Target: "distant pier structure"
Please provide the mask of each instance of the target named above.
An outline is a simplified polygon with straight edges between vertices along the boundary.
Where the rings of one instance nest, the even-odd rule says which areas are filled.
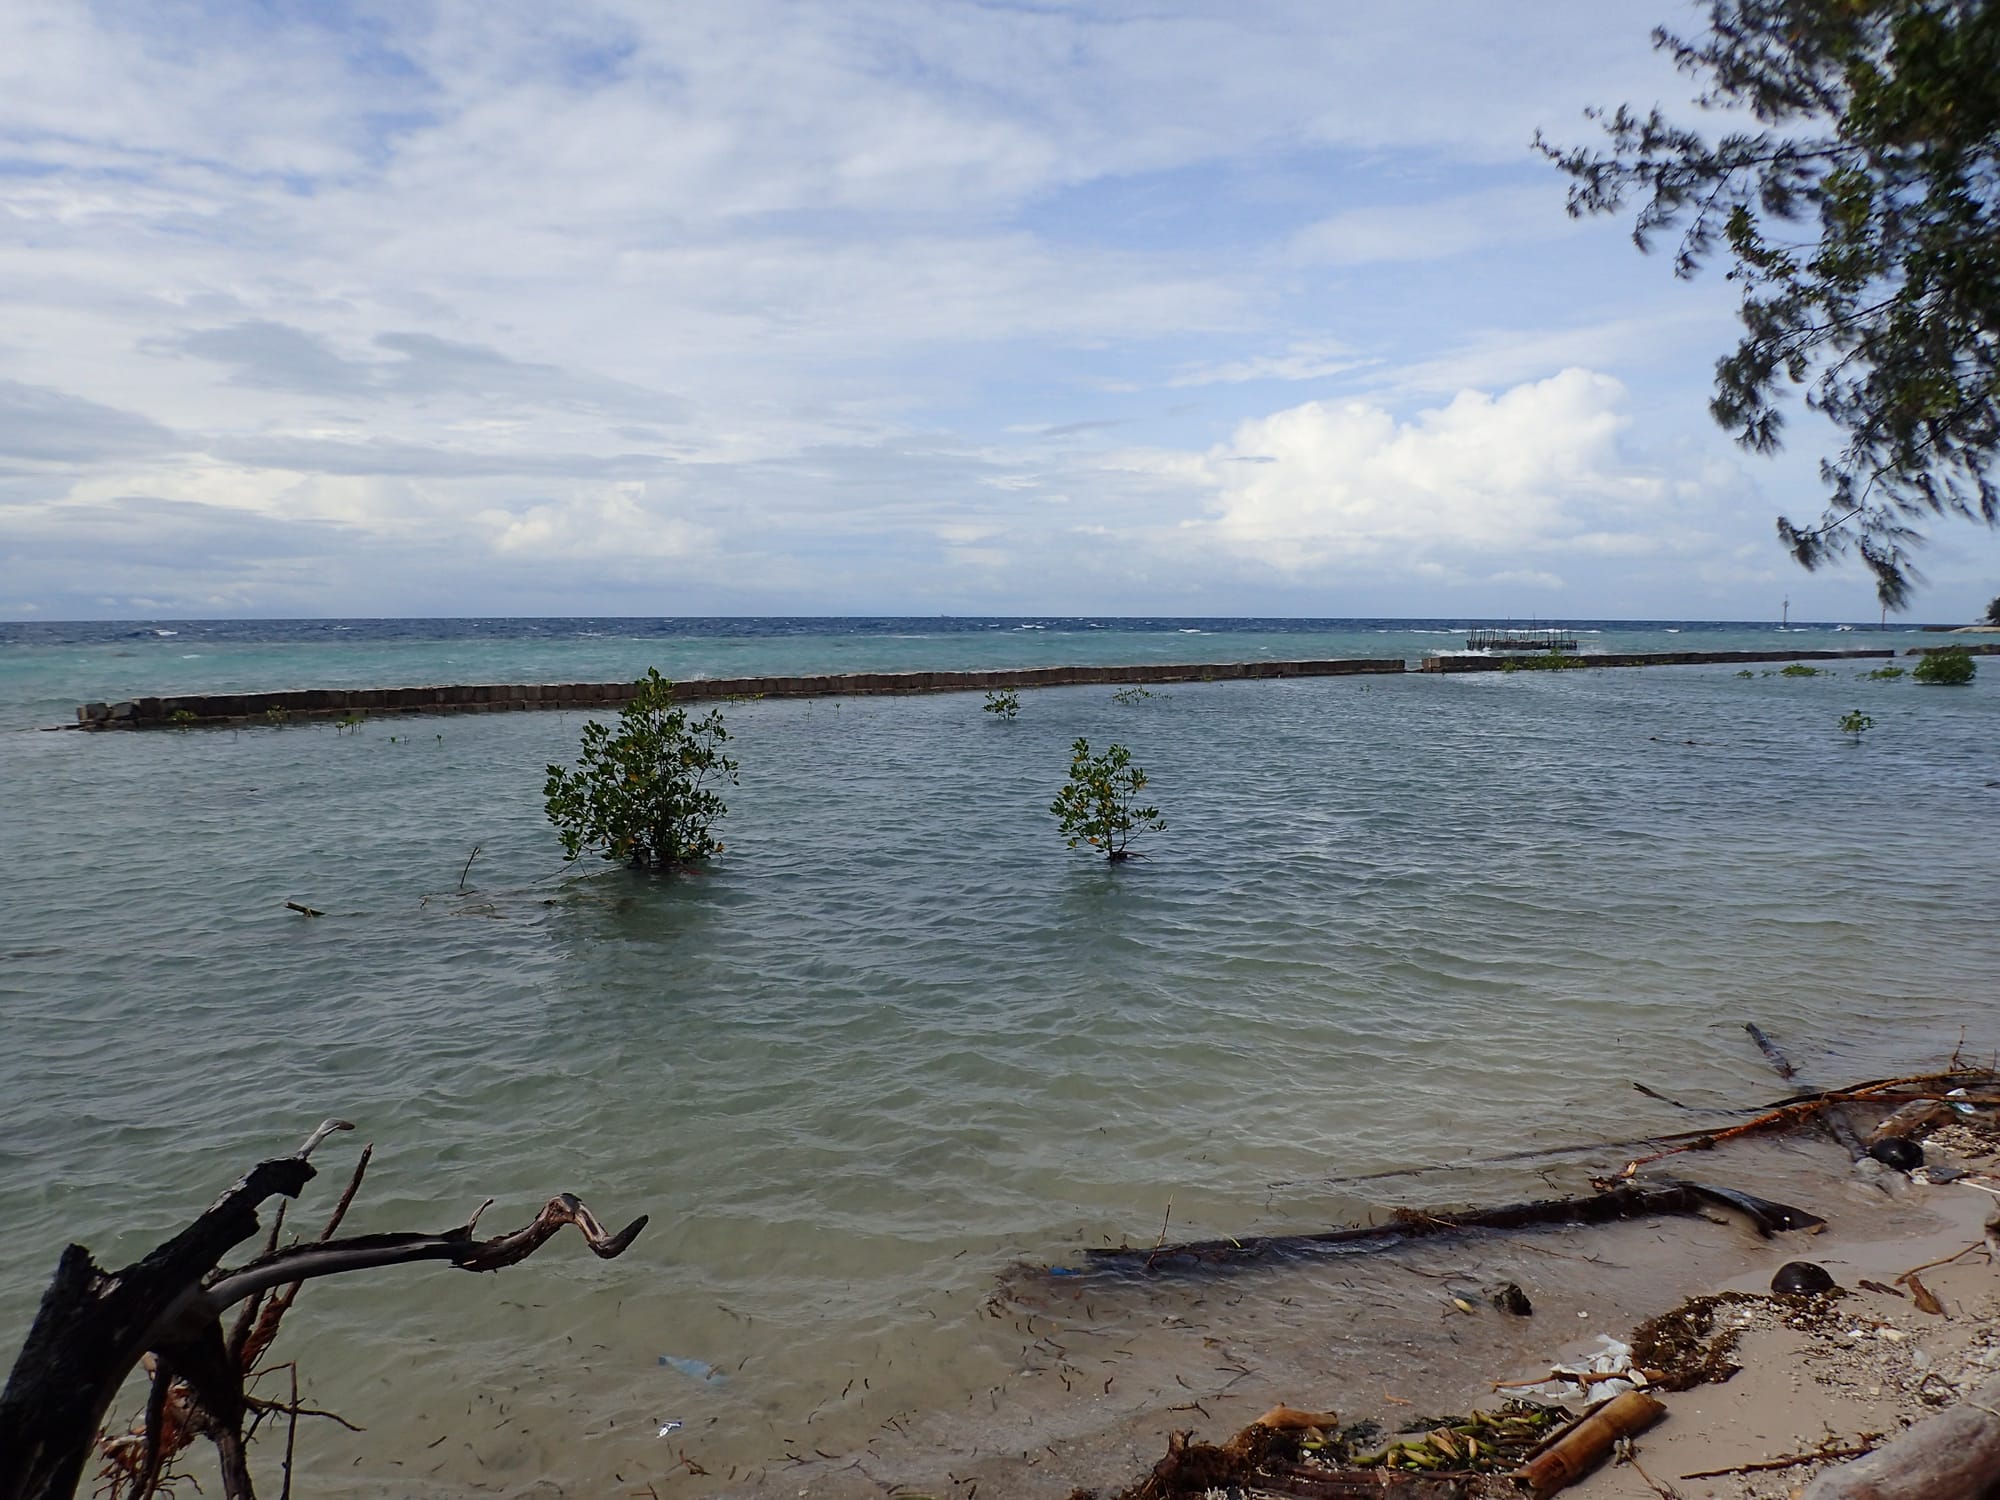
[[[1559,627],[1509,627],[1475,627],[1469,629],[1466,638],[1466,649],[1512,654],[1532,652],[1575,652],[1579,646],[1574,635]]]

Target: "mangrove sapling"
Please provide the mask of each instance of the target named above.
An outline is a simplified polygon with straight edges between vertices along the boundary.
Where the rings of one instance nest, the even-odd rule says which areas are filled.
[[[1020,707],[1019,693],[1012,689],[993,689],[985,694],[983,711],[993,715],[1002,722],[1011,722],[1017,717]]]
[[[1970,683],[1976,675],[1976,666],[1969,652],[1962,648],[1954,647],[1927,653],[1921,659],[1912,674],[1914,682],[1927,685],[1965,685]]]
[[[1167,825],[1154,805],[1137,806],[1138,795],[1148,783],[1144,769],[1132,764],[1129,749],[1116,743],[1094,756],[1085,738],[1074,741],[1068,781],[1051,805],[1069,849],[1085,843],[1105,854],[1108,861],[1117,862],[1130,858],[1129,844],[1136,834],[1162,831]]]
[[[694,722],[673,699],[673,684],[651,668],[621,711],[616,731],[598,720],[585,724],[577,767],[547,766],[545,806],[570,862],[588,851],[635,868],[671,868],[703,859],[723,849],[710,830],[727,811],[714,783],[737,781],[737,763],[721,752],[728,737],[719,708]]]
[[[1850,737],[1850,744],[1859,745],[1863,734],[1874,727],[1876,722],[1872,717],[1857,710],[1853,710],[1843,715],[1839,721],[1839,729]]]
[[[1781,669],[1779,675],[1792,678],[1813,677],[1820,675],[1822,670],[1799,662],[1793,662]]]
[[[1900,679],[1907,674],[1904,668],[1891,664],[1859,675],[1866,680],[1880,681]]]

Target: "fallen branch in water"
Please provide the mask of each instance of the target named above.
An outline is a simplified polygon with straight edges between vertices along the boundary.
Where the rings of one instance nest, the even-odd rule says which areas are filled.
[[[103,1271],[81,1244],[67,1246],[0,1398],[0,1500],[68,1500],[75,1492],[111,1401],[127,1375],[143,1361],[151,1377],[142,1426],[104,1445],[112,1491],[143,1500],[163,1489],[165,1464],[199,1434],[216,1445],[225,1500],[255,1500],[246,1454],[246,1422],[272,1411],[309,1414],[296,1403],[264,1402],[246,1392],[246,1381],[305,1280],[388,1265],[439,1259],[465,1270],[496,1270],[525,1260],[567,1224],[577,1225],[593,1252],[606,1259],[621,1254],[648,1222],[644,1216],[611,1235],[574,1195],[557,1195],[527,1226],[480,1241],[472,1233],[489,1200],[461,1227],[441,1232],[331,1237],[360,1183],[366,1153],[319,1241],[278,1249],[275,1221],[263,1254],[234,1271],[220,1268],[221,1257],[259,1232],[258,1208],[270,1197],[294,1198],[317,1173],[307,1158],[330,1134],[353,1127],[330,1119],[313,1132],[294,1155],[262,1162],[170,1241],[118,1272]],[[220,1317],[239,1303],[247,1303],[226,1339]]]
[[[1218,1267],[1291,1258],[1340,1249],[1478,1229],[1512,1229],[1593,1224],[1660,1214],[1690,1214],[1717,1203],[1746,1214],[1762,1236],[1783,1229],[1811,1228],[1825,1222],[1810,1212],[1732,1190],[1685,1182],[1642,1186],[1627,1184],[1585,1197],[1541,1200],[1456,1212],[1398,1211],[1384,1223],[1297,1234],[1202,1241],[1148,1248],[1127,1246],[1090,1248],[1084,1253],[1095,1266],[1148,1272],[1195,1267]]]

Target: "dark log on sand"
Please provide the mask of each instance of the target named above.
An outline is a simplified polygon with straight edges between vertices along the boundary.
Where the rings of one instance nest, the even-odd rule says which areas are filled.
[[[1985,1500],[2000,1488],[2000,1379],[1991,1379],[1973,1391],[1957,1406],[1921,1422],[1868,1455],[1821,1473],[1805,1491],[1804,1500]]]
[[[237,1302],[317,1277],[422,1260],[442,1260],[466,1270],[496,1270],[524,1260],[566,1224],[577,1224],[593,1252],[607,1258],[622,1253],[648,1221],[642,1217],[616,1235],[608,1234],[578,1199],[566,1194],[550,1200],[530,1225],[483,1241],[471,1238],[480,1211],[461,1227],[435,1234],[376,1234],[272,1250],[235,1271],[218,1271],[222,1256],[259,1232],[258,1207],[274,1195],[293,1199],[316,1174],[307,1157],[329,1135],[352,1126],[328,1120],[291,1156],[262,1162],[181,1232],[139,1261],[113,1273],[100,1269],[82,1245],[67,1246],[0,1399],[0,1500],[69,1500],[75,1491],[109,1405],[127,1375],[148,1354],[154,1362],[142,1496],[157,1477],[160,1439],[157,1424],[174,1381],[183,1382],[217,1448],[226,1500],[253,1500],[243,1428],[247,1410],[243,1366],[222,1334],[221,1315]]]
[[[1539,1200],[1491,1208],[1448,1212],[1397,1211],[1387,1222],[1311,1233],[1191,1242],[1167,1246],[1091,1248],[1085,1251],[1094,1268],[1151,1272],[1224,1267],[1289,1259],[1356,1248],[1376,1248],[1417,1238],[1482,1229],[1501,1230],[1597,1224],[1662,1214],[1691,1214],[1717,1204],[1745,1214],[1763,1237],[1779,1230],[1813,1228],[1825,1222],[1808,1211],[1731,1190],[1684,1182],[1652,1185],[1625,1185],[1585,1197]]]

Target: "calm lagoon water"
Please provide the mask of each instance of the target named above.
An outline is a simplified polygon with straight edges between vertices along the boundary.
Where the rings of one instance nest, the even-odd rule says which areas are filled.
[[[491,1194],[486,1228],[522,1221],[553,1191],[575,1190],[608,1221],[654,1216],[624,1260],[599,1264],[573,1240],[494,1280],[417,1267],[312,1287],[287,1328],[315,1395],[371,1430],[301,1432],[322,1493],[596,1492],[668,1469],[657,1425],[675,1419],[710,1491],[792,1453],[853,1451],[891,1416],[904,1426],[1002,1385],[1014,1364],[981,1308],[1010,1264],[1062,1262],[1084,1244],[1155,1237],[1168,1204],[1177,1237],[1314,1227],[1394,1202],[1314,1179],[1658,1127],[1630,1080],[1694,1103],[1754,1103],[1774,1090],[1740,1023],[1754,1018],[1828,1081],[2000,1044],[1992,996],[2000,949],[1987,898],[2000,882],[2000,665],[1964,691],[1860,680],[1863,662],[1801,680],[1715,668],[1193,685],[1122,706],[1102,687],[1031,692],[1009,726],[967,696],[728,705],[742,776],[712,871],[676,881],[563,863],[539,804],[543,766],[573,753],[580,715],[529,714],[149,735],[35,734],[83,700],[186,689],[775,671],[1418,653],[1452,622],[1025,622],[786,623],[733,634],[654,625],[318,622],[290,629],[162,623],[123,627],[8,627],[0,642],[0,1224],[0,1341],[12,1350],[66,1239],[118,1264],[172,1231],[250,1164],[338,1114],[378,1151],[350,1228],[446,1227]],[[1113,870],[1062,848],[1047,810],[1077,736],[1129,744],[1170,823],[1143,861]],[[1602,647],[1910,645],[1913,634],[1602,625]],[[341,1139],[325,1147],[313,1223],[352,1160]],[[1834,726],[1856,706],[1879,724],[1856,748]]]

